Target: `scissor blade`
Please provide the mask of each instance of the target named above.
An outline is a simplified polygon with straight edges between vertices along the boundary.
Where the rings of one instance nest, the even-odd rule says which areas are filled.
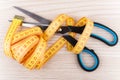
[[[36,25],[32,24],[24,23],[22,23],[22,26],[30,28],[36,26]],[[38,24],[37,27],[39,27],[44,31],[49,27],[47,26],[40,26]]]
[[[45,24],[50,24],[51,22],[51,21],[40,16],[36,14],[26,10],[19,7],[14,6],[14,8],[15,8],[27,15],[39,22]]]
[[[33,22],[29,22],[23,21],[23,23],[30,24],[38,26],[50,26],[48,24],[38,23]],[[12,20],[7,20],[10,22],[12,22]]]

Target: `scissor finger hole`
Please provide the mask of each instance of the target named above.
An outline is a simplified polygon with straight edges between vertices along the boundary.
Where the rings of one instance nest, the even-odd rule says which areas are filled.
[[[99,63],[99,58],[98,57],[93,50],[90,50],[86,48],[82,51],[83,52],[77,55],[78,61],[81,67],[86,71],[93,71],[98,67]],[[87,54],[85,55],[83,57],[83,54]]]
[[[98,30],[97,31],[94,29],[93,31],[95,30],[95,32],[97,32],[97,34],[94,34],[92,32],[91,37],[97,38],[96,39],[100,40],[110,46],[113,46],[117,44],[118,41],[118,37],[117,34],[111,29],[104,25],[96,22],[94,22],[94,26],[97,27]],[[99,36],[98,34],[100,34]],[[101,35],[103,35],[101,36]],[[102,37],[102,36],[104,36]],[[111,38],[111,37],[113,37]],[[99,33],[98,32],[99,32]],[[112,40],[111,40],[112,39]]]
[[[88,67],[92,67],[95,62],[94,63],[94,59],[91,55],[84,52],[83,52],[79,55],[81,55],[82,60],[85,66],[86,65]]]
[[[101,28],[96,26],[96,24],[92,32],[93,33],[106,39],[106,40],[113,41],[113,37],[109,32],[105,30],[101,27]]]

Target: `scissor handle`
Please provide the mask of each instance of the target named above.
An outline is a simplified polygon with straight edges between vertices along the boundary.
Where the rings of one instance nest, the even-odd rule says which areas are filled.
[[[96,68],[97,70],[97,66],[98,68],[100,61],[99,63],[99,58],[98,57],[94,51],[89,49],[86,47],[85,47],[82,52],[83,53],[77,54],[77,58],[79,63],[83,70],[84,69],[86,71],[90,72],[95,70]],[[94,60],[94,62],[93,66],[90,67],[86,66],[84,62],[83,63],[82,55],[84,52],[92,56]]]
[[[118,37],[116,33],[111,29],[104,25],[96,22],[94,22],[94,26],[99,28],[103,29],[108,32],[113,36],[113,41],[110,41],[101,36],[100,36],[96,34],[93,34],[92,32],[91,37],[98,39],[99,40],[100,40],[106,44],[110,46],[112,46],[116,45],[118,41]]]

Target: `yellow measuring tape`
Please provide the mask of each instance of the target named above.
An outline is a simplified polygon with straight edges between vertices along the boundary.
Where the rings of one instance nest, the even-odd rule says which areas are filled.
[[[31,69],[37,68],[38,69],[42,67],[48,60],[60,50],[64,45],[66,42],[68,50],[71,51],[76,54],[80,53],[83,49],[87,41],[88,40],[92,30],[93,26],[93,22],[90,20],[84,17],[81,19],[75,24],[75,23],[74,19],[65,14],[61,14],[54,20],[52,22],[45,31],[46,32],[42,32],[42,30],[38,27],[34,27],[24,30],[17,32],[16,32],[19,27],[21,26],[23,19],[23,17],[19,16],[18,16],[14,18],[12,23],[10,27],[6,36],[4,44],[4,48],[5,54],[12,57],[20,63],[24,65],[26,68]],[[55,33],[60,27],[65,21],[67,25],[69,25],[74,26],[72,25],[79,26],[84,26],[85,24],[85,28],[83,32],[79,38],[78,41],[74,47],[70,44],[62,37],[59,38],[52,46],[47,49],[47,42],[53,37]],[[76,34],[71,32],[71,33],[68,34],[74,37],[75,35]]]
[[[11,49],[11,45],[13,37],[16,31],[20,26],[22,22],[22,20],[25,18],[16,16],[15,15],[14,22],[11,23],[13,24],[11,24],[9,29],[5,38],[4,45],[4,50],[6,55],[10,57],[12,57],[13,53],[12,55]]]

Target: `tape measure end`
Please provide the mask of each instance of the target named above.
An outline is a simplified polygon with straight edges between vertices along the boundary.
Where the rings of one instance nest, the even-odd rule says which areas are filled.
[[[23,21],[25,18],[23,16],[15,15],[14,19],[15,17],[15,19],[19,19]]]

